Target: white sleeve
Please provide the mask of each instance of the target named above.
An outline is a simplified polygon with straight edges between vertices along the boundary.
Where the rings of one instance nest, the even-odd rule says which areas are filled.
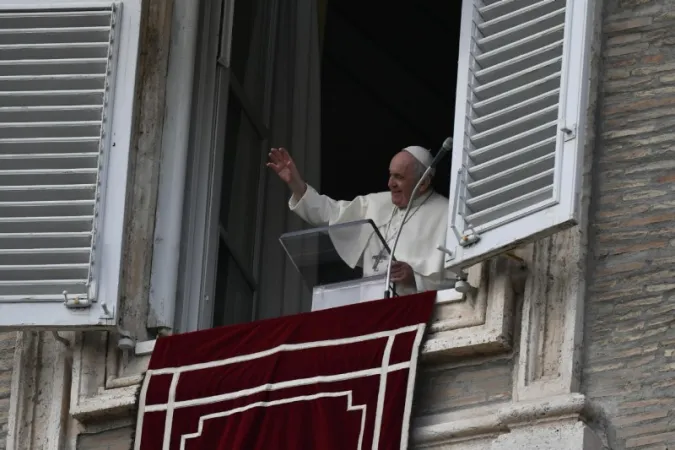
[[[453,288],[455,281],[452,273],[433,273],[428,276],[424,276],[416,272],[414,272],[415,283],[417,292],[434,291]]]
[[[351,201],[337,201],[325,195],[321,195],[313,188],[308,184],[306,191],[302,198],[296,201],[292,196],[289,201],[289,209],[295,213],[304,220],[314,226],[320,226],[329,225],[340,222],[344,222],[363,219],[366,215],[367,205],[367,196],[359,196]]]

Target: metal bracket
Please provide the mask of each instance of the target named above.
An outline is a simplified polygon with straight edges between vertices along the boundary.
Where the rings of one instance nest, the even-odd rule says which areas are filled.
[[[69,297],[67,291],[63,291],[62,296],[63,294],[64,300],[64,307],[71,309],[82,309],[91,307],[92,303],[87,297],[83,296],[73,296]]]
[[[130,351],[135,349],[136,341],[131,332],[128,331],[119,327],[118,326],[117,331],[118,335],[119,333],[118,343],[117,345],[120,350],[125,351]]]
[[[437,248],[437,250],[441,251],[443,253],[447,256],[451,258],[453,257],[453,252],[444,246],[440,245]]]
[[[563,126],[559,129],[564,133],[565,137],[564,138],[565,142],[575,139],[577,135],[577,126],[578,125],[574,124],[570,126]]]
[[[458,292],[462,294],[467,294],[471,293],[472,294],[476,292],[477,288],[473,286],[467,281],[468,275],[465,270],[460,270],[459,273],[456,273],[457,278],[455,282],[454,289]]]
[[[100,317],[99,318],[103,320],[114,320],[114,311],[111,310],[105,302],[101,302],[100,306],[102,312]]]

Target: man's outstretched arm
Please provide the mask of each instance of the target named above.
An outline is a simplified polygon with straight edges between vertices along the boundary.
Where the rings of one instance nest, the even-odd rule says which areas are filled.
[[[366,212],[367,196],[360,196],[351,201],[337,201],[325,195],[321,195],[308,185],[302,177],[287,150],[283,148],[273,148],[269,155],[270,160],[266,165],[275,171],[281,180],[289,186],[293,194],[289,204],[290,209],[297,214],[304,220],[315,226],[321,226],[341,222],[357,220],[365,218]]]

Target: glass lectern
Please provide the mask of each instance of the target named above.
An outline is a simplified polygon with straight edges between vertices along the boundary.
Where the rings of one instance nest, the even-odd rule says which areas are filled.
[[[279,240],[293,264],[312,293],[312,311],[384,298],[386,268],[390,253],[390,249],[372,220],[360,220],[283,234]],[[363,261],[364,252],[372,256],[373,261]]]

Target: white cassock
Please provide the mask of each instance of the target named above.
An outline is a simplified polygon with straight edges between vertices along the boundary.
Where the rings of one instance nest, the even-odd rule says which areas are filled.
[[[396,291],[400,295],[444,288],[449,282],[444,271],[444,262],[445,256],[437,247],[445,244],[447,225],[448,199],[434,191],[424,193],[412,203],[411,210],[400,237],[395,253],[395,259],[409,264],[413,270],[415,278],[415,287],[396,285]],[[289,208],[307,222],[317,227],[368,219],[373,221],[391,249],[406,210],[392,204],[390,191],[359,196],[351,201],[337,201],[327,196],[319,194],[315,189],[308,185],[305,195],[297,202],[292,197],[289,202]],[[387,257],[381,258],[383,246],[370,227],[363,226],[354,228],[345,228],[331,233],[332,242],[343,260],[352,268],[358,265],[362,267],[364,277],[387,273]]]
[[[414,272],[415,286],[403,286],[397,283],[396,290],[399,295],[447,288],[451,283],[444,269],[445,256],[437,247],[445,244],[448,208],[448,199],[432,190],[421,194],[413,201],[394,255],[397,260],[409,264]],[[292,196],[289,202],[289,208],[307,222],[315,226],[333,225],[367,219],[372,220],[391,249],[401,225],[406,208],[397,208],[392,202],[390,191],[359,196],[351,201],[338,201],[319,193],[308,184],[305,194],[297,202]],[[364,277],[386,274],[388,254],[370,226],[346,227],[330,232],[330,237],[336,250],[344,261],[352,268],[358,265],[362,267]],[[404,148],[428,168],[432,159],[428,150],[415,146]]]

